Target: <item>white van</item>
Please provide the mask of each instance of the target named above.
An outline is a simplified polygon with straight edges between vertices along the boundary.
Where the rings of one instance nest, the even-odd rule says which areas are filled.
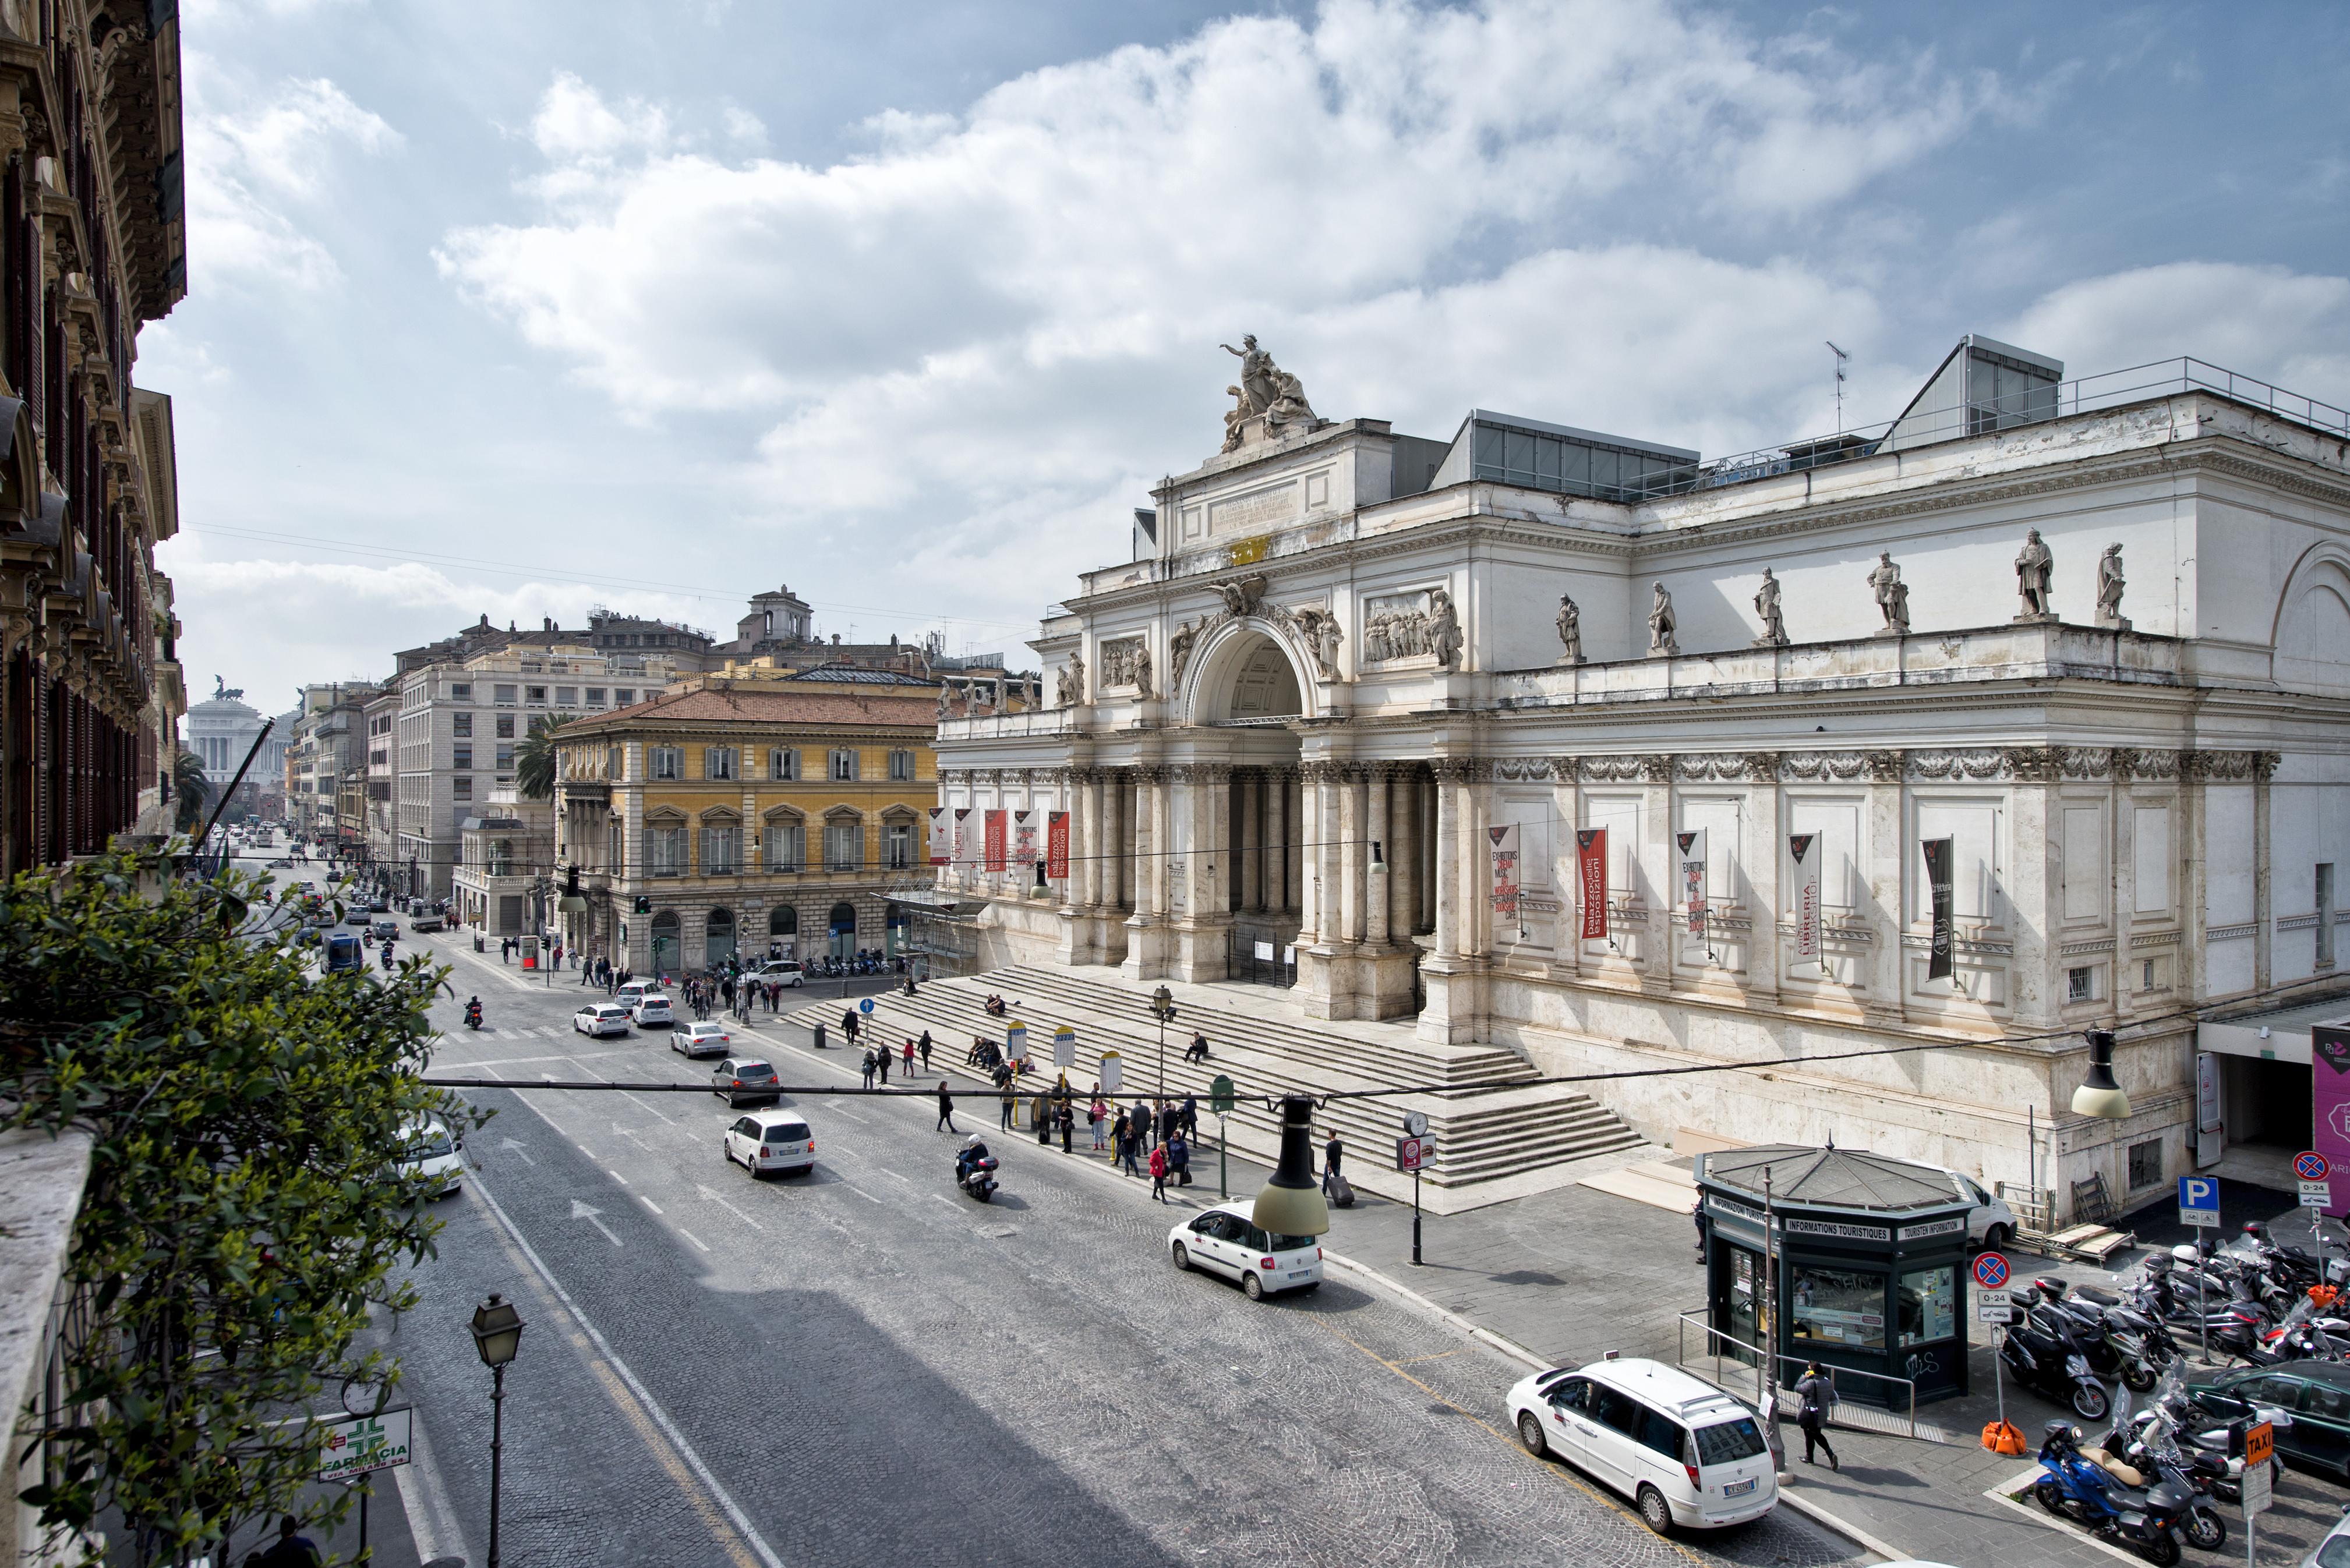
[[[1578,1369],[1555,1368],[1523,1378],[1508,1394],[1508,1411],[1526,1449],[1538,1456],[1556,1455],[1634,1502],[1647,1525],[1661,1535],[1676,1525],[1716,1529],[1748,1521],[1771,1511],[1777,1500],[1774,1462],[1753,1407],[1676,1368],[1647,1359],[1608,1359]]]
[[[429,1116],[411,1119],[403,1127],[397,1169],[401,1177],[420,1183],[422,1195],[432,1199],[452,1195],[460,1189],[463,1180],[462,1140],[440,1116]]]

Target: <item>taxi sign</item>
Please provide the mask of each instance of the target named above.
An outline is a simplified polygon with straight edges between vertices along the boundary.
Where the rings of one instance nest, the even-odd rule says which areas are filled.
[[[2256,1467],[2266,1467],[2273,1458],[2274,1446],[2272,1424],[2264,1421],[2246,1430],[2244,1464],[2247,1473]]]
[[[2248,1429],[2246,1434],[2244,1465],[2241,1480],[2241,1501],[2248,1527],[2253,1516],[2271,1508],[2272,1501],[2271,1464],[2273,1457],[2273,1431],[2270,1423],[2263,1422]]]
[[[1984,1292],[1999,1291],[2007,1285],[2011,1275],[2010,1265],[2002,1254],[1993,1251],[1986,1251],[1978,1256],[1972,1266],[1972,1275],[1978,1286]]]

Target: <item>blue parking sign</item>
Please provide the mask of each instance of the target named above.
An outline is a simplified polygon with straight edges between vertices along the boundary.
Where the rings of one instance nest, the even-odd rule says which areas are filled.
[[[2220,1186],[2218,1178],[2185,1176],[2178,1179],[2178,1221],[2183,1226],[2218,1228],[2220,1224]]]

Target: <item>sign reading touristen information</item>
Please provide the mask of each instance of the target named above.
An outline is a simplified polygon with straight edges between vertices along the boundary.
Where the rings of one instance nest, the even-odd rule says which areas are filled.
[[[931,808],[928,813],[928,853],[930,864],[933,866],[944,866],[951,863],[951,808],[942,805]]]
[[[984,814],[984,870],[999,874],[1007,868],[1007,836],[1009,813],[1004,808],[987,809]]]
[[[1608,912],[1607,898],[1607,830],[1604,827],[1576,829],[1578,886],[1581,912],[1581,938],[1585,940],[1606,940],[1608,934]]]
[[[1520,827],[1514,823],[1488,828],[1491,868],[1491,903],[1493,913],[1515,918],[1518,912],[1520,890]]]
[[[1821,870],[1822,851],[1818,834],[1790,834],[1788,840],[1789,853],[1794,870],[1792,893],[1794,917],[1794,958],[1819,961],[1822,957]]]
[[[1069,875],[1069,813],[1063,811],[1049,812],[1046,834],[1046,875],[1051,880],[1066,880]]]
[[[1953,882],[1955,839],[1945,837],[1921,842],[1930,898],[1932,929],[1928,980],[1952,978],[1954,972]]]

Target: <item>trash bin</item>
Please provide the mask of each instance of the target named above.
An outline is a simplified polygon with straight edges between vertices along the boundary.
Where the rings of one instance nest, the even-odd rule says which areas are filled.
[[[478,953],[485,951],[485,944],[484,936],[478,931],[473,935],[473,950]]]
[[[814,1026],[814,1036],[813,1041],[814,1048],[820,1050],[827,1047],[827,1026],[820,1023]]]

